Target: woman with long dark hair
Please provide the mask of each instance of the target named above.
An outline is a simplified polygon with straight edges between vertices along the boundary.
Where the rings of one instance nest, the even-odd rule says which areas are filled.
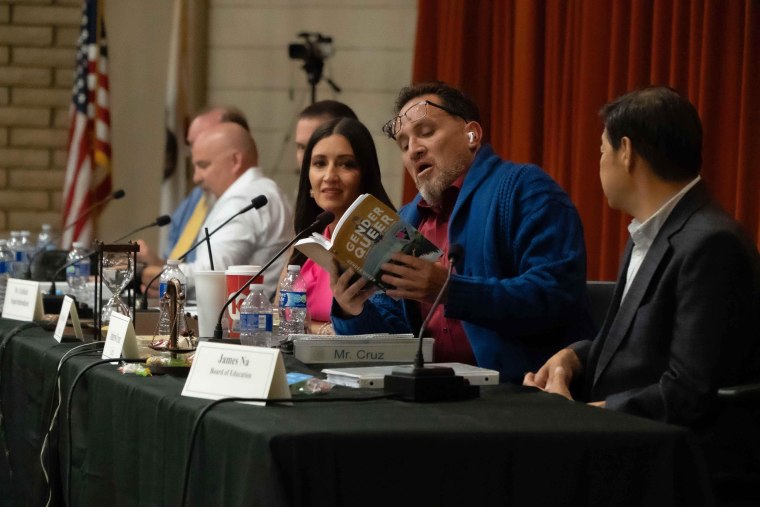
[[[373,139],[367,128],[360,121],[349,118],[338,118],[326,122],[315,130],[306,147],[302,164],[294,220],[295,230],[299,231],[311,224],[319,213],[326,210],[333,212],[336,219],[322,232],[327,238],[331,238],[332,230],[347,209],[360,194],[369,193],[395,209],[382,184],[378,159]],[[301,273],[307,285],[307,305],[312,321],[311,332],[332,333],[330,322],[330,311],[332,299],[329,273],[295,249],[289,263],[302,265]]]

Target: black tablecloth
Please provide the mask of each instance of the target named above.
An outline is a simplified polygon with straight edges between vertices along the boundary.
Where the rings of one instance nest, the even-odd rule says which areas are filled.
[[[580,404],[518,386],[504,385],[483,388],[479,399],[461,402],[418,404],[394,401],[314,403],[260,407],[232,403],[216,407],[206,416],[199,433],[191,471],[189,505],[260,506],[451,505],[710,505],[711,494],[702,455],[692,434],[687,430]],[[77,386],[71,411],[73,431],[72,505],[174,506],[179,504],[183,468],[192,424],[208,400],[180,397],[184,379],[170,376],[141,377],[121,375],[112,364],[92,368]],[[41,472],[39,454],[52,398],[54,378],[59,360],[74,344],[56,344],[50,333],[34,327],[7,338],[20,323],[0,320],[0,368],[4,438],[10,454],[0,465],[1,502],[6,505],[44,505],[49,490]],[[60,504],[66,483],[67,411],[64,405],[59,416],[59,431],[53,432],[51,486],[54,503]],[[74,376],[95,358],[77,357],[66,363],[61,371],[64,404]],[[336,388],[329,396],[378,394],[374,391]]]

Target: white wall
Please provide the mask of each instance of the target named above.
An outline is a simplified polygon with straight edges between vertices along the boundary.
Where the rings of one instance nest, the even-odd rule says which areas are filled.
[[[392,114],[392,105],[399,89],[410,82],[416,21],[416,2],[412,0],[209,0],[207,103],[236,105],[247,114],[261,153],[261,165],[294,198],[296,190],[295,150],[291,135],[298,112],[309,103],[309,87],[300,61],[288,59],[288,43],[298,42],[297,33],[303,31],[319,32],[334,37],[335,54],[327,60],[325,71],[344,91],[336,95],[324,81],[318,86],[317,99],[335,98],[350,105],[375,136],[385,185],[395,204],[401,204],[403,169],[395,146],[381,134],[381,126]],[[167,0],[109,0],[107,4],[111,53],[111,77],[115,188],[125,188],[132,204],[125,213],[127,202],[110,205],[100,226],[122,231],[150,222],[158,213],[158,189],[163,158],[163,107],[171,16],[171,2]],[[155,241],[155,231],[144,236],[150,241]]]
[[[164,159],[164,116],[166,69],[168,57],[172,2],[168,0],[106,0],[106,26],[109,44],[111,107],[113,188],[123,188],[126,192],[126,198],[109,204],[100,221],[97,237],[106,241],[112,240],[131,230],[154,220],[159,213],[158,199]],[[143,232],[140,236],[155,245],[157,234],[155,228]]]
[[[410,83],[416,22],[416,2],[412,0],[210,0],[208,98],[209,103],[236,105],[248,115],[261,155],[261,163],[267,173],[294,197],[297,185],[294,144],[291,137],[295,119],[302,108],[309,104],[310,90],[301,61],[288,59],[288,43],[298,42],[297,33],[304,31],[317,32],[334,37],[335,54],[326,61],[325,73],[342,88],[343,93],[335,94],[324,80],[318,87],[317,100],[331,98],[347,103],[374,134],[386,189],[396,204],[401,204],[403,170],[397,149],[381,132],[382,124],[392,116],[392,106],[399,88]]]

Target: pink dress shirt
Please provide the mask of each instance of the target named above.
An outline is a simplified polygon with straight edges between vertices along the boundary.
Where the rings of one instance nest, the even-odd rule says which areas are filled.
[[[332,300],[333,296],[330,287],[330,274],[310,259],[307,259],[301,270],[301,275],[306,283],[307,304],[307,308],[312,320],[318,321],[329,322]],[[332,238],[328,227],[322,234],[329,239]]]

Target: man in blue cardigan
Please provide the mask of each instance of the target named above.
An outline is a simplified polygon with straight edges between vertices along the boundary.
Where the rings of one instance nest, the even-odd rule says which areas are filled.
[[[384,267],[383,281],[396,288],[377,295],[362,279],[351,284],[352,270],[330,280],[334,295],[333,318],[335,330],[340,334],[383,332],[418,332],[422,316],[428,313],[447,276],[449,246],[462,245],[465,254],[458,260],[443,302],[431,319],[426,332],[435,338],[434,359],[438,362],[457,361],[499,370],[503,381],[520,381],[524,373],[538,366],[563,345],[592,333],[585,290],[586,258],[582,227],[577,211],[566,193],[539,167],[501,160],[483,140],[477,107],[462,92],[438,81],[403,88],[396,102],[396,115],[383,129],[399,146],[404,164],[420,192],[412,202],[401,209],[400,215],[445,252],[441,261],[433,262],[398,253]]]

